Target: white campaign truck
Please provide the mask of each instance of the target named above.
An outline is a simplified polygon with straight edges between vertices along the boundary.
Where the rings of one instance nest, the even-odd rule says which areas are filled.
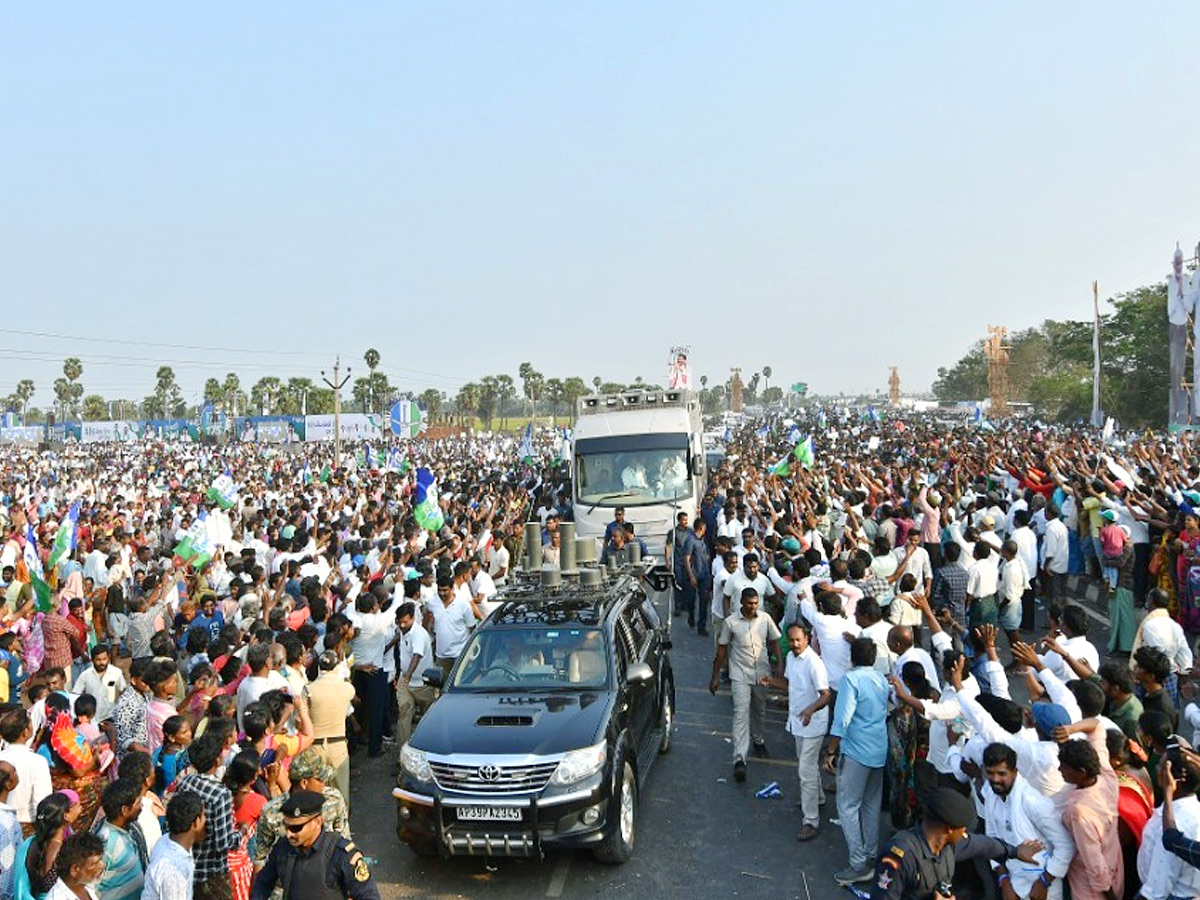
[[[572,442],[573,478],[573,507],[577,536],[602,539],[617,507],[625,508],[625,521],[631,523],[651,554],[662,557],[665,540],[678,512],[687,512],[692,524],[705,489],[705,455],[699,398],[693,391],[670,389],[580,397]]]

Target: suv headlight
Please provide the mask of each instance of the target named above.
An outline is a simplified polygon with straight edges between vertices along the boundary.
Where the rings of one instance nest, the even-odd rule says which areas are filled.
[[[605,741],[593,746],[569,752],[563,757],[550,780],[550,784],[563,785],[574,784],[600,771],[606,761],[607,749]]]
[[[411,743],[406,743],[402,748],[400,761],[402,768],[419,781],[429,783],[433,781],[433,777],[426,752],[412,747]]]

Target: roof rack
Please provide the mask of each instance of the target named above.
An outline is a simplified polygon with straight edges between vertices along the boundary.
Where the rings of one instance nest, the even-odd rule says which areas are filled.
[[[641,408],[678,407],[687,407],[699,403],[696,394],[691,391],[676,389],[653,391],[628,391],[611,394],[592,394],[581,397],[578,402],[577,409],[579,415],[607,413]]]

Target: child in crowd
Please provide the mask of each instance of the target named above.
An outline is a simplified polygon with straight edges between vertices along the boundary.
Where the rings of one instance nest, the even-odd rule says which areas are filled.
[[[187,749],[192,740],[192,727],[187,718],[181,715],[175,715],[167,719],[163,724],[163,743],[152,755],[155,779],[153,790],[161,797],[176,780],[179,774],[187,765]]]

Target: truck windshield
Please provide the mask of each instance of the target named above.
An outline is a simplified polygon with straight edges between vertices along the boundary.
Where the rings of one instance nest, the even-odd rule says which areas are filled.
[[[649,505],[686,499],[692,495],[692,480],[689,459],[687,434],[659,434],[577,440],[575,444],[575,483],[578,502],[599,506],[630,506]]]
[[[528,628],[486,628],[477,632],[463,653],[463,658],[455,673],[453,688],[493,691],[506,689],[601,688],[608,682],[607,656],[602,632],[596,628],[532,627]]]

